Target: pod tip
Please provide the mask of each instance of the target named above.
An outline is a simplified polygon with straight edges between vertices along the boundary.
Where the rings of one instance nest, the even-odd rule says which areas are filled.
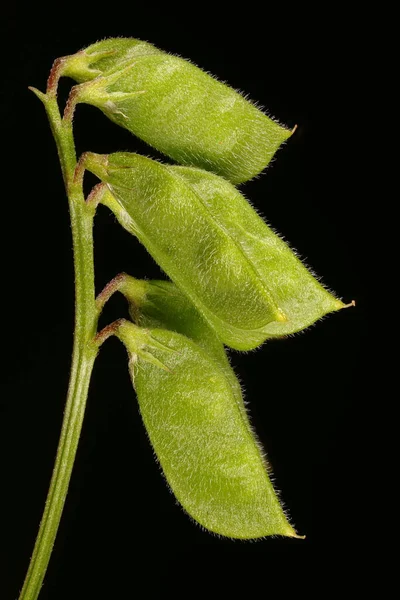
[[[306,539],[306,535],[300,535],[295,532],[294,535],[290,536],[296,539],[300,539],[302,540]]]
[[[357,301],[353,300],[349,303],[345,304],[342,302],[340,302],[340,304],[339,308],[347,308],[354,307],[356,306],[356,302]]]

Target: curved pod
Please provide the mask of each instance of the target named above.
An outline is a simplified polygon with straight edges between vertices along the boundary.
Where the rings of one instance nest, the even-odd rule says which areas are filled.
[[[64,58],[63,74],[85,83],[76,89],[76,101],[91,104],[98,107],[110,119],[179,163],[204,168],[223,176],[235,183],[246,181],[259,173],[266,167],[281,144],[291,135],[291,131],[270,118],[239,93],[186,60],[162,51],[148,43],[133,39],[110,39],[95,44],[72,56]]]
[[[144,344],[138,350],[136,338],[137,327],[128,322],[118,334],[127,347],[130,358],[130,370],[142,417],[150,440],[169,485],[185,510],[200,524],[211,531],[227,537],[249,539],[278,534],[293,537],[298,537],[288,521],[271,484],[260,449],[246,425],[224,374],[206,352],[188,338],[177,333],[161,329],[147,330]]]
[[[234,186],[222,178],[200,169],[165,165],[131,154],[114,154],[107,157],[87,155],[86,166],[107,183],[110,191],[103,201],[114,211],[123,226],[136,235],[168,275],[188,296],[225,344],[240,350],[252,349],[267,339],[292,334],[307,327],[325,315],[345,307],[341,301],[325,289],[288,246],[263,220]]]

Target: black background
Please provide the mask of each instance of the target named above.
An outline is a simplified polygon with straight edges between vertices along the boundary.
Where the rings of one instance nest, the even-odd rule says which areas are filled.
[[[53,60],[102,38],[119,35],[143,38],[166,50],[180,54],[250,95],[283,122],[299,128],[263,176],[242,186],[247,196],[324,280],[346,302],[356,299],[357,307],[331,316],[304,333],[283,341],[266,344],[256,352],[245,354],[232,353],[232,360],[244,384],[253,422],[273,464],[276,484],[296,526],[307,540],[268,539],[254,543],[225,541],[200,530],[174,502],[155,462],[140,419],[127,371],[125,351],[113,338],[107,342],[96,363],[82,436],[61,527],[40,600],[133,597],[188,597],[197,592],[211,598],[269,593],[272,588],[283,594],[302,593],[322,599],[331,590],[360,586],[359,559],[368,545],[365,505],[368,501],[365,465],[367,437],[365,410],[367,329],[363,207],[358,188],[362,170],[358,161],[362,120],[359,102],[368,85],[364,77],[366,45],[362,37],[363,19],[331,13],[276,16],[271,9],[263,18],[249,6],[247,13],[221,19],[213,10],[193,6],[175,13],[152,6],[127,8],[116,4],[97,8],[97,15],[81,16],[82,6],[56,7],[49,13],[8,7],[2,15],[1,139],[2,143],[2,348],[0,443],[1,488],[0,593],[2,600],[15,600],[22,584],[41,515],[56,450],[68,380],[73,324],[73,272],[68,210],[54,144],[42,105],[26,88],[31,84],[43,90]],[[96,285],[98,292],[113,275],[124,270],[138,277],[159,277],[158,268],[131,236],[121,229],[107,210],[101,206],[95,222]],[[158,155],[125,131],[119,129],[93,108],[79,105],[75,125],[77,149],[104,152],[129,150]],[[115,296],[104,311],[103,324],[127,314],[123,299]],[[65,101],[71,81],[61,83],[61,101]]]

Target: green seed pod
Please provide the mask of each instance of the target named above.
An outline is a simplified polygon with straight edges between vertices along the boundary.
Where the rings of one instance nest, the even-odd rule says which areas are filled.
[[[104,156],[87,153],[84,165],[107,184],[114,199],[114,204],[105,195],[102,201],[113,209],[124,226],[138,238],[161,267],[192,301],[204,317],[216,331],[224,343],[238,349],[249,349],[259,345],[265,338],[261,328],[272,321],[286,318],[273,301],[250,261],[244,255],[236,241],[217,223],[201,199],[186,181],[167,166],[139,155],[120,153]]]
[[[278,534],[293,537],[299,537],[287,520],[270,481],[260,449],[244,421],[225,376],[218,366],[203,349],[186,337],[164,329],[142,330],[131,323],[124,322],[116,333],[126,346],[130,357],[129,366],[142,417],[153,448],[172,491],[187,513],[208,530],[227,537],[249,539]]]
[[[100,108],[107,117],[179,163],[203,168],[221,175],[235,183],[243,182],[257,175],[266,167],[281,144],[290,137],[291,131],[277,123],[239,93],[184,59],[164,52],[147,43],[134,39],[110,39],[97,43],[70,57],[65,57],[62,73],[84,84],[74,90],[76,102],[91,104]]]
[[[240,350],[247,350],[255,347],[267,339],[291,334],[303,329],[328,313],[343,308],[344,304],[325,289],[302,264],[290,248],[267,226],[237,189],[224,179],[202,170],[186,167],[167,166],[137,155],[118,153],[105,157],[89,154],[86,166],[107,183],[111,193],[102,200],[117,216],[123,226],[136,235],[173,281],[187,295],[225,344]]]

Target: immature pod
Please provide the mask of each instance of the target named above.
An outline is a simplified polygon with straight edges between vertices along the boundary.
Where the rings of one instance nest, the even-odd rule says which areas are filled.
[[[64,60],[62,73],[80,82],[87,82],[74,90],[74,101],[98,106],[107,117],[179,163],[197,166],[217,173],[236,183],[246,181],[261,172],[268,164],[278,148],[291,134],[290,130],[280,125],[237,92],[186,60],[162,51],[148,43],[133,39],[109,39],[97,43]]]
[[[107,183],[112,196],[105,197],[104,202],[115,212],[123,226],[136,235],[168,275],[189,297],[225,344],[240,350],[252,349],[269,338],[291,334],[303,329],[328,313],[343,308],[344,304],[327,291],[305,267],[290,248],[266,224],[237,189],[224,179],[200,169],[163,165],[136,155],[119,153],[103,157],[89,154],[86,166]]]
[[[205,351],[188,338],[177,333],[162,329],[142,330],[127,322],[119,327],[117,334],[126,346],[130,357],[129,366],[141,413],[149,438],[169,485],[183,508],[200,524],[210,531],[233,538],[249,539],[278,534],[293,537],[298,537],[286,518],[269,478],[260,449],[245,423],[224,373]]]
[[[136,235],[161,267],[192,301],[206,320],[210,323],[224,343],[238,349],[249,349],[258,346],[265,338],[262,328],[271,321],[286,318],[273,301],[251,262],[247,259],[239,245],[215,220],[201,198],[187,182],[167,166],[136,154],[120,153],[104,156],[87,153],[84,165],[107,184],[112,195],[111,202],[106,195],[102,201],[112,209],[126,228]]]

